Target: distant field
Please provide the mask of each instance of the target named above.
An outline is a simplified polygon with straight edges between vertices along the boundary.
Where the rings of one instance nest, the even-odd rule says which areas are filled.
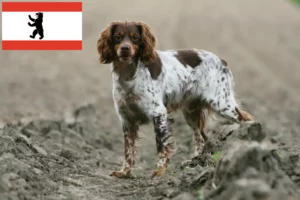
[[[290,0],[293,2],[299,5],[300,5],[300,0]]]

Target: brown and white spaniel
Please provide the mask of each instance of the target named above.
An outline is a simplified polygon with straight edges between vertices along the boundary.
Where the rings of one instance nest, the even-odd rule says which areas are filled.
[[[194,132],[195,148],[195,156],[202,152],[204,142],[207,138],[205,132],[206,121],[208,116],[212,113],[216,113],[226,118],[238,123],[242,121],[252,121],[251,115],[246,112],[241,110],[235,98],[232,73],[228,67],[226,62],[211,52],[195,49],[189,49],[160,51],[155,49],[156,43],[156,39],[148,25],[142,22],[117,22],[113,22],[101,32],[97,45],[100,63],[108,64],[112,63],[113,97],[116,111],[122,124],[125,143],[125,160],[121,169],[111,173],[112,176],[121,177],[125,177],[131,175],[132,168],[135,163],[135,158],[137,151],[135,146],[135,142],[138,136],[138,130],[140,125],[146,124],[152,121],[154,126],[158,156],[157,168],[153,171],[152,176],[160,176],[165,173],[169,160],[176,150],[176,149],[170,126],[172,121],[168,119],[168,114],[180,108],[187,123],[191,127]]]

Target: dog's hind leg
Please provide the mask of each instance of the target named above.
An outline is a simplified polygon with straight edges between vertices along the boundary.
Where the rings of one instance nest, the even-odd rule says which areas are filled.
[[[207,137],[205,133],[207,112],[205,107],[202,101],[200,100],[194,100],[183,107],[182,112],[186,122],[194,132],[193,136],[195,144],[195,148],[194,155],[197,156],[201,153],[203,149],[204,143],[207,139]]]
[[[205,132],[206,126],[207,114],[208,114],[207,110],[203,101],[199,99],[200,100],[195,100],[189,103],[183,107],[182,112],[185,119],[185,120],[190,127],[193,131],[194,148],[195,148],[194,152],[194,156],[198,156],[202,153],[205,141],[208,139]],[[182,162],[182,166],[190,165],[191,161],[192,160],[187,160]]]
[[[213,98],[208,98],[207,101],[212,109],[213,110],[217,113],[226,118],[234,121],[238,123],[242,121],[251,121],[253,120],[252,116],[248,113],[240,109],[236,101],[233,86],[232,75],[229,69],[227,68],[223,68],[219,77],[217,77],[218,84],[215,85],[215,88],[212,90],[216,92]]]

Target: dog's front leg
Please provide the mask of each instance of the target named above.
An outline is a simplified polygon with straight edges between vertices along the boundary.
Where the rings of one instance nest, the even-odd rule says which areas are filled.
[[[163,113],[157,115],[153,117],[154,128],[156,136],[156,142],[158,157],[158,161],[156,171],[155,169],[152,173],[151,179],[155,176],[160,176],[164,175],[168,165],[169,160],[176,150],[175,144],[171,130],[170,123],[168,120],[167,113]]]
[[[120,178],[123,177],[127,177],[131,176],[131,174],[132,168],[135,163],[135,159],[137,152],[136,145],[135,147],[135,142],[138,137],[138,126],[136,125],[130,125],[126,123],[124,125],[123,123],[123,128],[125,147],[124,151],[125,155],[125,160],[124,160],[122,168],[118,171],[115,171],[111,173],[111,176],[115,176]]]

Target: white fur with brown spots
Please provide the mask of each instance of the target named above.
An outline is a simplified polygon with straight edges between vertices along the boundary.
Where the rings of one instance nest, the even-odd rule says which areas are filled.
[[[149,122],[143,119],[153,120],[155,126],[156,138],[159,159],[157,167],[152,176],[163,175],[170,158],[175,152],[175,147],[167,117],[169,112],[181,108],[188,123],[195,132],[195,155],[201,153],[203,142],[201,135],[205,137],[204,131],[205,121],[208,111],[213,111],[228,119],[238,122],[252,119],[246,112],[239,110],[239,106],[235,99],[233,84],[233,77],[231,71],[219,57],[212,53],[207,51],[193,49],[191,50],[184,50],[156,51],[158,58],[161,62],[161,71],[157,78],[153,79],[149,70],[145,66],[143,62],[138,61],[135,73],[130,80],[123,80],[120,74],[116,73],[112,70],[113,84],[113,97],[115,104],[115,108],[124,127],[136,125],[138,126]],[[186,51],[193,53],[200,58],[198,65],[192,67],[179,61],[177,53]],[[203,113],[204,121],[199,118]],[[132,165],[127,163],[126,170]],[[200,103],[197,105],[193,104],[195,101]]]

